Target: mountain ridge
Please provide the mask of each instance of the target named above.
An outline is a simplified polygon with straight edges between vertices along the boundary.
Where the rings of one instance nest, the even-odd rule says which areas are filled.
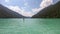
[[[60,0],[59,2],[55,3],[57,4],[51,5],[45,8],[33,16],[31,17],[34,18],[60,18]]]
[[[16,13],[18,12],[14,12],[14,11],[9,9],[1,4],[0,5],[0,18],[24,18],[26,16],[21,16],[23,15]]]

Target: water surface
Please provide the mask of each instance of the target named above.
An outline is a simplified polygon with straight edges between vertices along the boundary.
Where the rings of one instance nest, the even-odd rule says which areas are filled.
[[[24,22],[23,19],[0,19],[0,34],[60,34],[60,19],[24,19]]]

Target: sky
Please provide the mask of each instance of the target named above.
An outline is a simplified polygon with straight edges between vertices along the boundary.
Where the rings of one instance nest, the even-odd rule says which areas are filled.
[[[52,5],[59,1],[60,0],[0,0],[0,4],[1,4],[14,11],[22,15],[27,17],[31,17],[37,13],[44,8],[50,6],[48,5]]]

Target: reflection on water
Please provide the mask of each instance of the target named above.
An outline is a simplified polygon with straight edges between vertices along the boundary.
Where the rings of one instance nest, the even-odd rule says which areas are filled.
[[[23,23],[23,19],[0,19],[0,34],[60,34],[60,19],[24,19],[24,21]]]

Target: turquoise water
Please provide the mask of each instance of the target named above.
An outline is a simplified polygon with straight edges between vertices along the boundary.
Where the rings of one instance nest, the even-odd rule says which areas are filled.
[[[60,34],[60,19],[24,19],[24,22],[23,19],[0,19],[0,34]]]

